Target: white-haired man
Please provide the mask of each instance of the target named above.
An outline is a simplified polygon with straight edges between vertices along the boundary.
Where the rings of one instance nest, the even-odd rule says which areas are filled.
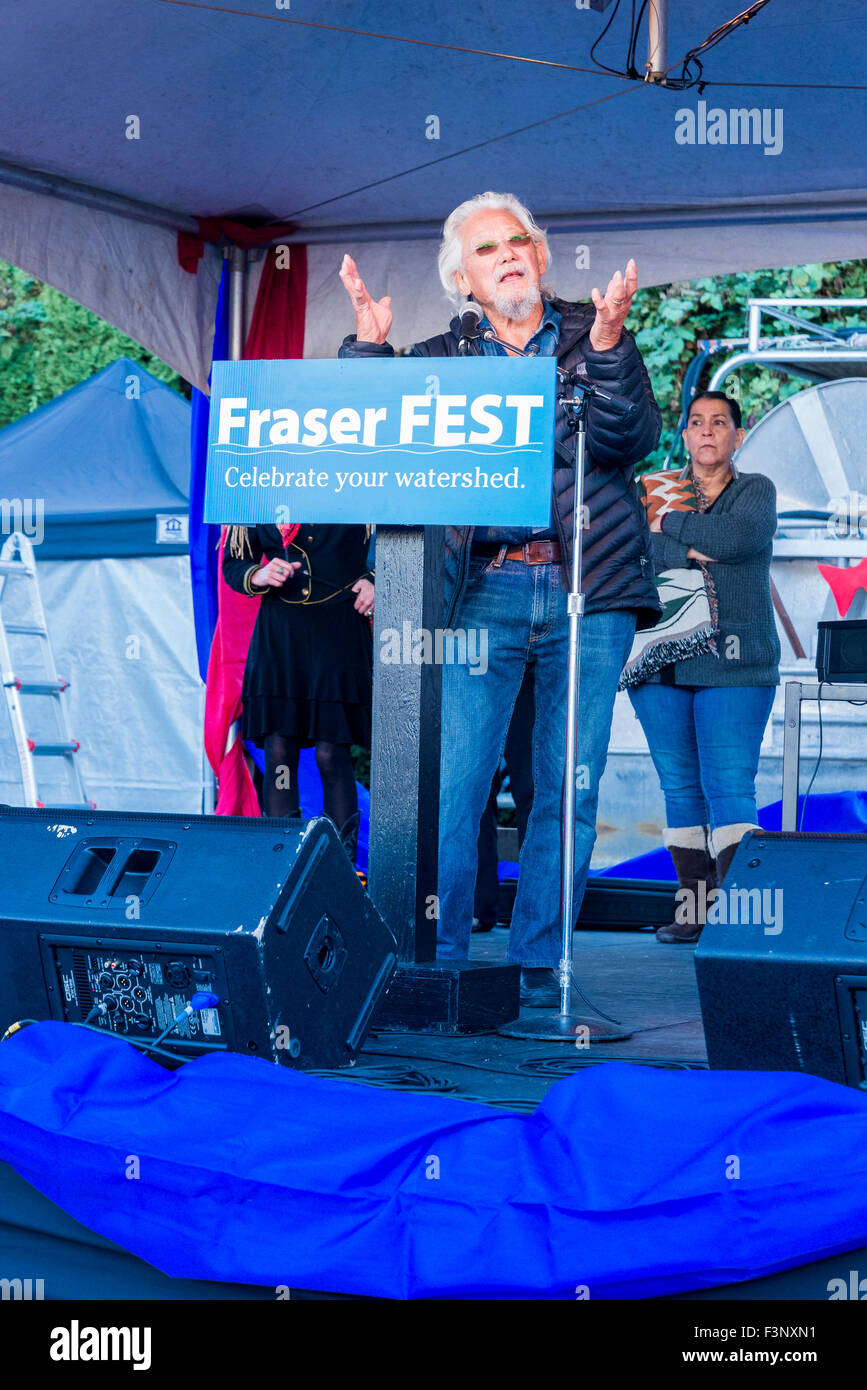
[[[560,822],[564,763],[568,634],[566,595],[570,586],[574,455],[565,413],[558,409],[550,521],[546,528],[447,528],[445,627],[488,629],[488,669],[483,679],[457,664],[443,670],[438,956],[466,959],[472,924],[478,826],[528,661],[535,662],[534,800],[521,855],[520,879],[512,917],[508,957],[521,965],[521,1003],[549,1007],[558,1005],[555,968],[559,957]],[[453,298],[473,298],[485,312],[482,326],[516,348],[556,356],[560,365],[635,403],[635,411],[628,423],[594,400],[587,412],[582,644],[575,853],[575,914],[580,910],[594,840],[599,781],[604,769],[617,682],[638,626],[653,626],[659,615],[647,522],[635,488],[633,466],[656,446],[662,422],[641,357],[623,325],[638,282],[634,261],[612,277],[604,295],[594,288],[591,305],[558,300],[541,282],[549,264],[548,240],[527,209],[511,194],[485,193],[458,206],[445,222],[438,264],[443,285]],[[389,355],[390,297],[373,301],[351,257],[345,256],[339,273],[355,309],[356,333],[343,341],[341,357]],[[461,322],[454,318],[447,333],[413,346],[414,356],[457,356]],[[477,351],[507,356],[506,349],[477,339]]]

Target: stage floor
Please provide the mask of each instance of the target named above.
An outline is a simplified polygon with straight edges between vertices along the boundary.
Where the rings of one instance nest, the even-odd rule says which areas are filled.
[[[554,1082],[582,1067],[614,1060],[673,1068],[705,1068],[707,1064],[692,947],[659,945],[652,931],[581,931],[574,935],[574,976],[589,1000],[633,1031],[629,1041],[596,1044],[579,1048],[570,1043],[517,1040],[490,1033],[462,1037],[385,1032],[370,1035],[354,1068],[327,1074],[393,1089],[434,1092],[522,1111],[533,1111]],[[506,958],[508,928],[499,928],[472,937],[471,958],[501,962]],[[576,996],[572,1009],[593,1017]],[[522,1015],[530,1018],[546,1012],[527,1008]]]

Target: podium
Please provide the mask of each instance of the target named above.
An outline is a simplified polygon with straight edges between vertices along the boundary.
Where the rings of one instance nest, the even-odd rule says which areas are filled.
[[[493,1029],[519,1016],[519,966],[436,960],[442,666],[432,663],[385,664],[375,659],[370,802],[369,891],[397,939],[399,967],[373,1018],[373,1028],[442,1033],[468,1033]],[[442,527],[377,527],[374,653],[381,651],[381,633],[410,622],[411,630],[434,631],[442,622],[444,536]]]
[[[397,939],[399,969],[373,1020],[373,1028],[443,1033],[487,1032],[519,1016],[520,971],[518,965],[436,960],[438,823],[441,740],[440,719],[442,668],[435,661],[388,663],[378,659],[385,629],[436,632],[443,620],[444,525],[548,525],[554,450],[556,364],[554,358],[510,359],[482,356],[467,359],[381,358],[359,360],[241,361],[213,363],[204,520],[244,524],[292,522],[377,524],[369,892]]]

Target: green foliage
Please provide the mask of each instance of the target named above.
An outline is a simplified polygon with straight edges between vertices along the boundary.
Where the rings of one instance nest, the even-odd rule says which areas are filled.
[[[697,350],[699,339],[745,338],[747,302],[750,298],[792,297],[815,298],[855,297],[867,299],[867,260],[832,264],[818,264],[705,278],[638,291],[627,322],[642,352],[663,417],[663,436],[658,450],[641,466],[643,470],[662,466],[679,421],[684,374]],[[747,429],[757,422],[767,411],[805,384],[801,379],[785,377],[764,367],[745,367],[726,381],[724,389],[739,400]],[[853,326],[864,323],[867,316],[860,310],[828,311],[821,307],[792,310],[800,317],[813,321]],[[705,388],[712,373],[730,353],[715,354],[698,384]],[[796,331],[783,326],[772,327],[773,320],[763,320],[763,333]]]
[[[13,266],[0,261],[0,427],[10,423],[90,377],[123,355],[132,359],[184,396],[190,392],[180,376],[171,368],[84,307]]]
[[[370,786],[370,775],[371,757],[370,750],[352,744],[351,753],[356,780],[369,790]]]

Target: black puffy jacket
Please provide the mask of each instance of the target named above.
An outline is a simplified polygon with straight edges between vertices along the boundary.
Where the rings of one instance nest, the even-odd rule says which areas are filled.
[[[649,527],[635,485],[634,466],[656,447],[661,431],[661,418],[644,364],[631,335],[624,331],[616,348],[598,353],[591,347],[588,336],[596,315],[592,304],[568,303],[555,298],[552,302],[562,316],[557,355],[559,366],[576,372],[637,406],[636,413],[625,423],[601,402],[592,401],[587,411],[584,499],[588,520],[583,539],[583,589],[586,613],[622,609],[635,610],[639,629],[654,625],[661,614],[655,583]],[[553,476],[553,515],[561,546],[563,580],[567,589],[571,583],[574,477],[574,439],[562,408],[558,408],[555,433],[555,466]],[[447,552],[444,626],[452,626],[465,585],[474,527],[445,527]],[[448,332],[412,346],[411,355],[425,357],[457,357],[460,321],[453,318]],[[340,347],[339,357],[393,356],[392,346],[361,341],[351,334]]]

